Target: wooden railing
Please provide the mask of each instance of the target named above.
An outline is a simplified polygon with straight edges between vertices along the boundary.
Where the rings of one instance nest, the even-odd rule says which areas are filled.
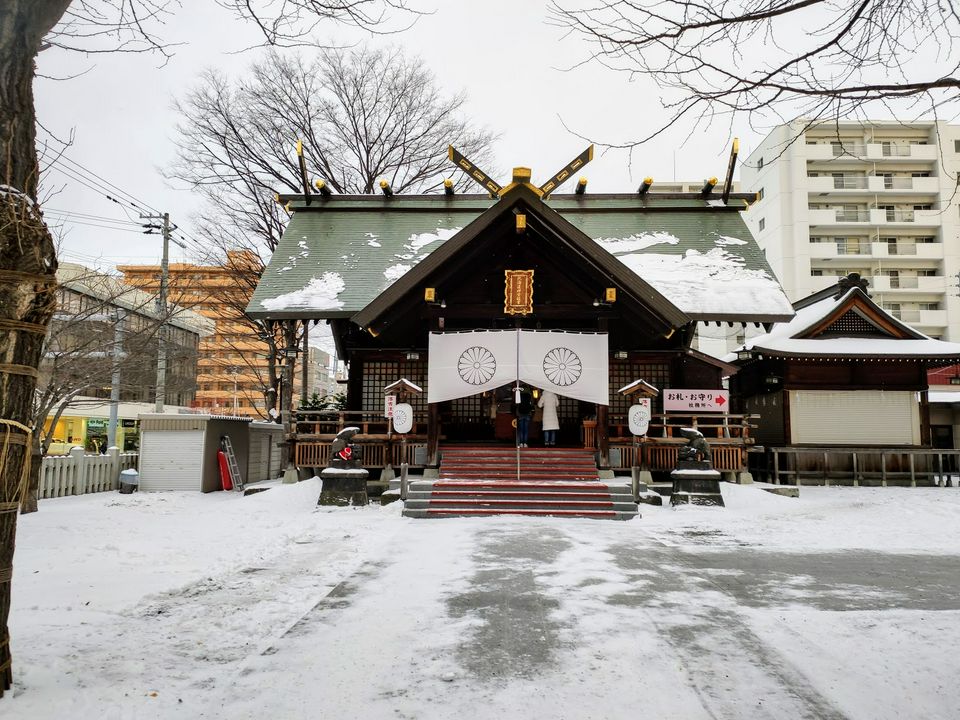
[[[379,411],[320,411],[300,410],[295,412],[294,431],[298,438],[309,439],[332,438],[343,429],[351,426],[360,428],[359,436],[378,439],[398,436],[390,431],[390,421]],[[414,435],[426,433],[426,415],[414,417],[414,425],[409,434]]]
[[[711,445],[713,464],[720,471],[738,471],[746,468],[746,449],[754,442],[750,432],[755,426],[751,421],[757,415],[695,415],[657,414],[652,419],[646,436],[639,444],[630,436],[625,416],[612,416],[609,428],[610,448],[619,450],[619,462],[612,465],[616,469],[625,469],[637,464],[649,470],[670,470],[675,467],[678,450],[687,441],[678,435],[680,427],[697,427]],[[295,463],[303,467],[324,467],[328,465],[330,443],[339,431],[346,427],[354,426],[361,429],[353,440],[362,465],[371,468],[382,467],[387,464],[400,465],[403,440],[400,435],[390,432],[388,420],[377,411],[298,411],[295,418],[296,440]],[[416,465],[416,447],[426,448],[426,416],[417,417],[411,432],[406,437],[406,463]],[[582,424],[585,449],[597,450],[596,420],[583,420]]]
[[[668,438],[679,437],[679,429],[683,427],[695,427],[708,439],[738,439],[748,443],[752,443],[751,431],[757,427],[752,421],[760,417],[756,415],[728,414],[704,414],[698,415],[671,413],[652,415],[646,438]],[[617,439],[631,439],[628,423],[626,416],[614,415],[610,417],[610,437],[612,443]]]
[[[884,486],[893,485],[908,486],[947,484],[960,478],[960,450],[925,448],[836,447],[769,447],[762,451],[757,450],[749,452],[751,471],[756,479],[766,480],[775,484],[808,485],[869,485]]]
[[[676,467],[679,449],[685,445],[685,441],[667,441],[655,439],[650,439],[638,444],[611,444],[611,463],[612,469],[627,469],[635,465],[645,470],[656,471],[669,471]],[[742,444],[722,444],[709,441],[711,452],[711,460],[714,468],[720,471],[738,471],[745,470],[747,466],[747,446]]]
[[[357,427],[361,430],[352,440],[361,466],[369,468],[381,468],[388,464],[398,466],[403,462],[416,466],[417,448],[426,448],[426,415],[416,418],[411,432],[404,436],[391,432],[389,421],[378,411],[318,411],[302,410],[296,412],[294,422],[296,438],[294,459],[296,466],[320,468],[328,466],[330,457],[330,445],[336,434],[347,427]]]
[[[398,466],[403,462],[416,467],[418,447],[425,454],[426,443],[424,435],[418,439],[408,440],[405,446],[399,441],[385,442],[355,442],[354,447],[360,464],[364,467],[373,468],[384,467],[388,458],[393,466]],[[330,457],[330,442],[308,442],[298,441],[296,446],[295,463],[298,467],[307,467],[322,468],[328,466]]]

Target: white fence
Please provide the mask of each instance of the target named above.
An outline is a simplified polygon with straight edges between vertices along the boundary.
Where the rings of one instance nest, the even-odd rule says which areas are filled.
[[[67,456],[45,456],[42,461],[38,495],[42,499],[114,490],[118,488],[120,471],[131,468],[137,469],[138,464],[138,453],[121,453],[117,447],[110,447],[105,455],[86,454],[82,447],[74,447]]]

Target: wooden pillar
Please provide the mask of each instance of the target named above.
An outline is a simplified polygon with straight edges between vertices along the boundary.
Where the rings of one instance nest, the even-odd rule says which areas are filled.
[[[920,445],[923,447],[932,447],[932,435],[930,419],[930,409],[928,395],[928,390],[924,390],[919,393],[920,437]]]
[[[439,467],[439,448],[440,422],[439,403],[428,403],[428,410],[427,441],[427,466],[434,468]]]
[[[605,470],[610,469],[609,452],[609,428],[608,405],[596,405],[597,429],[598,468]],[[597,327],[599,332],[608,332],[608,319],[605,317],[597,317]],[[609,370],[608,372],[607,384],[609,389]],[[609,346],[607,350],[609,354]]]
[[[363,399],[362,395],[363,387],[363,377],[365,370],[364,355],[360,352],[354,351],[349,354],[347,385],[347,409],[354,410],[360,410],[363,406]]]
[[[609,437],[608,406],[604,405],[596,405],[597,428],[598,466],[601,469],[609,469],[610,465],[609,458]]]
[[[284,430],[284,439],[281,460],[282,467],[286,469],[292,465],[295,459],[296,433],[296,421],[292,407],[293,403],[296,359],[296,335],[297,325],[295,320],[285,320],[283,324],[283,340],[284,350],[283,381],[281,390],[280,409]]]

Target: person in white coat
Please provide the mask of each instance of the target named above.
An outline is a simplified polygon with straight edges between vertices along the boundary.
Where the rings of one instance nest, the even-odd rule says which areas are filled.
[[[538,402],[538,407],[542,409],[542,426],[544,442],[544,446],[556,446],[556,432],[559,428],[559,424],[557,410],[559,399],[556,394],[548,390],[544,390]]]

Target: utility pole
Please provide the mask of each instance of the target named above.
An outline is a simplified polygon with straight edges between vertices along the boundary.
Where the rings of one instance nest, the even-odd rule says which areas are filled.
[[[107,448],[113,446],[116,441],[118,418],[118,406],[120,394],[120,362],[124,354],[122,350],[123,326],[126,316],[125,312],[118,309],[115,316],[116,320],[113,347],[111,352],[112,370],[111,385],[110,408],[107,436]]]
[[[163,241],[160,288],[156,303],[157,314],[161,324],[158,331],[158,344],[155,412],[164,413],[167,356],[166,339],[167,305],[168,280],[169,276],[169,248],[171,228],[168,212],[161,215],[141,215],[141,219],[154,220],[162,220],[162,226],[147,225],[149,234],[151,229],[161,229]]]

